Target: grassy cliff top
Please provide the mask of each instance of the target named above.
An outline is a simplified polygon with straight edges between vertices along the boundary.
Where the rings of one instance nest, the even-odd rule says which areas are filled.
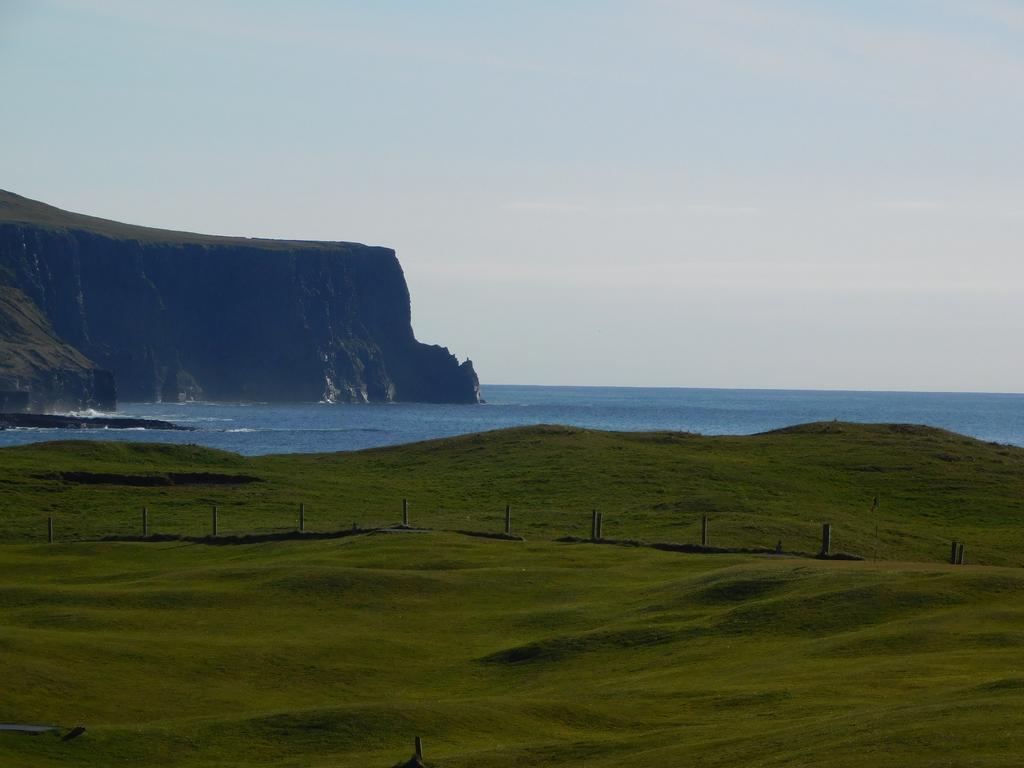
[[[0,189],[0,225],[7,223],[31,225],[49,230],[86,232],[117,240],[126,240],[149,244],[224,246],[243,246],[252,248],[282,250],[333,249],[340,247],[366,247],[358,243],[335,241],[284,240],[209,235],[138,226],[67,211]]]
[[[0,510],[0,542],[38,540],[51,514],[62,536],[83,537],[137,533],[139,508],[149,506],[153,531],[194,535],[208,531],[209,505],[219,505],[221,533],[269,532],[295,528],[298,503],[305,503],[307,530],[380,526],[400,520],[402,498],[409,498],[413,523],[436,528],[498,531],[503,525],[505,504],[513,505],[514,530],[532,540],[588,535],[592,508],[603,511],[605,537],[675,543],[696,543],[704,514],[711,518],[711,544],[726,547],[774,547],[780,540],[785,550],[816,552],[823,522],[833,523],[833,548],[870,558],[943,562],[953,539],[965,541],[968,562],[1024,566],[1024,449],[988,443],[930,427],[828,422],[754,436],[714,437],[677,433],[613,433],[557,426],[519,428],[351,453],[246,457],[199,447],[74,441],[0,449],[0,491],[8,502]],[[177,471],[252,475],[261,481],[244,485],[139,485],[130,481],[85,483],[66,479],[74,472],[148,477]]]

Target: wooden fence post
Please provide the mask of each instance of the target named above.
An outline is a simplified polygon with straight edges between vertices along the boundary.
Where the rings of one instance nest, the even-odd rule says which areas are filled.
[[[700,543],[702,547],[708,547],[708,526],[709,522],[708,515],[704,514],[701,521],[701,530]]]
[[[409,523],[408,500],[403,498],[403,526],[408,527]]]
[[[831,525],[828,523],[823,523],[822,528],[822,534],[821,555],[829,555],[831,550]]]
[[[592,509],[592,516],[591,541],[596,541],[598,536],[598,513],[596,509]]]
[[[215,538],[218,534],[218,509],[215,504],[212,508],[212,534]]]
[[[963,542],[960,542],[958,546],[957,561],[957,565],[964,565],[965,546]]]
[[[148,512],[148,508],[144,506],[142,510],[142,525],[143,537],[148,537],[149,527]]]
[[[603,513],[598,511],[597,516],[597,541],[603,541]]]
[[[958,542],[954,540],[951,545],[950,564],[955,565],[957,564]]]
[[[422,738],[419,736],[415,736],[415,757],[422,762],[423,758],[423,751]]]
[[[304,532],[304,503],[299,503],[299,532]]]
[[[507,504],[505,512],[505,535],[510,537],[512,529],[512,520],[511,505]]]
[[[53,543],[54,539],[54,533],[53,518],[48,516],[48,524],[47,528],[48,534],[48,543]]]

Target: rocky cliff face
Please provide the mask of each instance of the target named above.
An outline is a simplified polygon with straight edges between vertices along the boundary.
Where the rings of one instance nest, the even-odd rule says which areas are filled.
[[[470,361],[460,364],[445,348],[418,343],[411,328],[409,292],[393,250],[348,243],[318,243],[222,238],[138,228],[66,213],[0,192],[0,281],[20,290],[52,327],[54,335],[90,360],[93,367],[112,372],[121,400],[138,401],[203,399],[222,401],[377,401],[478,402],[480,386]]]
[[[88,409],[112,410],[116,404],[116,392],[112,374],[97,367],[78,351],[58,338],[49,323],[22,291],[10,286],[0,284],[0,412]]]

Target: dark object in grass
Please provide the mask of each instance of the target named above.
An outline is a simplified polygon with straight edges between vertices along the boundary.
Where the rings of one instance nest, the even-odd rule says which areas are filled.
[[[177,425],[167,421],[124,417],[84,417],[42,414],[18,413],[0,413],[0,429],[27,428],[92,429],[139,429],[195,431],[193,427]]]
[[[82,726],[77,726],[70,731],[62,737],[62,741],[70,741],[82,735],[86,730],[86,728]]]
[[[415,739],[415,751],[412,757],[406,762],[398,764],[395,768],[428,768],[428,764],[424,762],[423,757],[422,738],[418,736]]]

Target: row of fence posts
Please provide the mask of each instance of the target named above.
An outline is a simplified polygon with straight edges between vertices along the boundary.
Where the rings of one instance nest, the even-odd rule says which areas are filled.
[[[603,541],[603,514],[595,508],[591,515],[591,541]],[[963,542],[955,540],[951,542],[950,565],[963,565],[965,561],[965,546]],[[830,523],[823,522],[820,555],[831,555],[831,541],[832,527]],[[709,516],[705,514],[701,516],[700,535],[700,547],[709,547]],[[508,503],[505,508],[504,535],[512,536],[512,507]],[[149,509],[144,506],[141,513],[142,533],[143,537],[149,537]],[[219,535],[218,507],[214,505],[211,510],[211,528],[213,537]],[[402,527],[410,528],[409,502],[406,497],[402,501]],[[305,503],[300,503],[298,507],[298,532],[305,532]],[[47,518],[47,543],[54,543],[54,520],[52,516]],[[353,522],[353,530],[358,528]]]
[[[590,540],[595,542],[603,540],[603,514],[594,508],[591,518],[591,535]],[[832,528],[830,523],[823,523],[820,555],[831,555],[831,538]],[[709,516],[705,514],[701,516],[700,537],[700,546],[706,549],[709,545]],[[781,551],[781,543],[776,551]]]
[[[603,541],[603,514],[595,508],[592,512],[591,521],[591,541]],[[822,530],[822,539],[821,554],[831,554],[831,525],[824,522]],[[703,515],[701,519],[700,538],[700,545],[706,548],[709,544],[709,516]],[[953,541],[950,564],[963,564],[964,544]],[[219,535],[219,510],[215,504],[211,510],[211,529],[213,537]],[[512,536],[512,505],[505,505],[505,514],[504,535]],[[142,531],[143,537],[149,537],[149,508],[144,506],[141,513]],[[298,532],[305,532],[305,504],[300,502],[298,509]],[[408,528],[410,524],[408,499],[402,499],[402,526]],[[47,543],[54,543],[54,526],[53,517],[47,517]]]
[[[144,506],[141,511],[142,537],[148,537],[150,532],[150,523],[148,506]],[[214,504],[211,508],[211,531],[213,536],[219,536],[219,508]],[[305,504],[301,502],[298,506],[298,532],[305,532]],[[402,522],[402,527],[410,527],[409,504],[407,499],[403,499]],[[52,516],[47,518],[47,537],[48,543],[54,543],[54,520]],[[505,533],[511,535],[511,505],[506,505],[505,516]],[[353,523],[353,531],[358,529],[357,523]]]

